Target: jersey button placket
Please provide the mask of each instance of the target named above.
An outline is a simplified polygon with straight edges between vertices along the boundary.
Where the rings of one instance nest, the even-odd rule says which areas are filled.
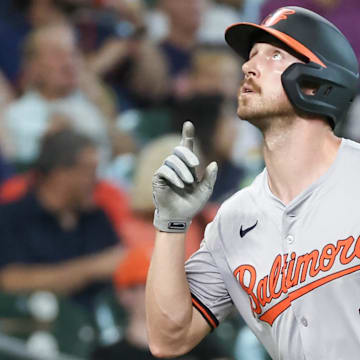
[[[284,244],[284,251],[289,252],[290,250],[291,245],[295,242],[295,238],[293,234],[293,228],[295,224],[296,220],[296,216],[294,210],[288,211],[290,210],[288,210],[284,212],[283,220],[283,224]]]
[[[287,243],[290,245],[295,241],[295,239],[293,235],[288,235],[286,238]]]

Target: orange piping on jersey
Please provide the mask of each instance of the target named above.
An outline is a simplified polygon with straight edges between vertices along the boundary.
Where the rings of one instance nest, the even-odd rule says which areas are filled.
[[[316,249],[310,252],[297,257],[295,252],[291,253],[288,262],[288,254],[276,256],[269,274],[260,279],[255,289],[257,275],[256,270],[253,266],[248,264],[242,265],[236,268],[233,273],[235,277],[243,289],[248,294],[252,311],[257,315],[261,314],[265,305],[285,294],[288,294],[288,290],[316,276],[321,272],[329,272],[333,267],[336,260],[342,265],[346,265],[351,263],[356,258],[360,259],[360,237],[356,240],[351,236],[345,239],[337,241],[336,246],[330,243],[324,246],[321,252]],[[352,272],[360,270],[360,266],[354,266],[323,277],[292,292],[283,300],[269,309],[260,316],[260,320],[266,321],[271,325],[276,318],[291,305],[292,301],[320,286],[339,277],[349,274]],[[249,280],[245,282],[245,278]]]
[[[208,313],[206,309],[193,297],[192,298],[192,302],[196,309],[200,311],[201,313],[209,323],[214,329],[218,326]]]

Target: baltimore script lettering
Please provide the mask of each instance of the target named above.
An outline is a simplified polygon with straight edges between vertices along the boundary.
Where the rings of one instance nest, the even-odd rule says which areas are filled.
[[[249,297],[252,310],[255,314],[261,314],[263,306],[270,303],[274,299],[279,298],[282,294],[286,294],[288,290],[311,277],[315,277],[321,272],[325,273],[331,270],[337,258],[342,265],[348,265],[356,258],[360,259],[360,236],[357,240],[351,251],[350,249],[354,243],[354,237],[351,236],[345,239],[337,241],[336,246],[331,243],[324,246],[321,252],[314,250],[298,257],[295,252],[291,252],[290,256],[287,254],[276,256],[270,271],[270,274],[262,278],[255,289],[255,286],[257,277],[256,270],[253,266],[248,264],[242,265],[236,268],[233,273],[236,278]],[[284,311],[289,307],[292,301],[320,286],[325,284],[333,280],[351,273],[360,270],[360,265],[356,265],[323,277],[305,285],[288,294],[286,298],[272,307],[260,316],[259,319],[272,325],[275,319]],[[250,280],[244,283],[244,276]]]

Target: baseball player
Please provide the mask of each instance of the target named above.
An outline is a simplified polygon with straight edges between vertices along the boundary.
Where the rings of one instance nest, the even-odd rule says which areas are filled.
[[[262,131],[264,139],[263,151],[266,167],[250,186],[238,192],[223,204],[212,223],[207,226],[201,248],[184,264],[184,237],[192,219],[209,198],[216,178],[216,163],[209,164],[201,181],[197,180],[194,169],[200,163],[192,151],[194,129],[190,121],[184,124],[182,142],[165,161],[153,177],[153,192],[156,205],[154,224],[158,231],[147,283],[147,317],[150,346],[154,354],[160,357],[177,355],[188,351],[221,322],[233,308],[237,309],[273,359],[300,360],[355,360],[360,358],[360,231],[359,208],[360,144],[334,136],[333,128],[345,114],[356,92],[359,76],[358,63],[349,43],[337,28],[319,15],[299,7],[279,8],[260,24],[240,23],[228,28],[225,35],[227,43],[246,60],[242,68],[245,77],[238,94],[238,116],[252,123]]]

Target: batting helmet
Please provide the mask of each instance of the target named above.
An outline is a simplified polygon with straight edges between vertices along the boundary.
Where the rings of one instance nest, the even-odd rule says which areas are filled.
[[[359,75],[359,67],[357,59],[351,46],[340,30],[324,18],[317,14],[304,8],[291,6],[280,8],[271,14],[259,25],[245,22],[232,25],[226,30],[225,39],[232,48],[245,59],[247,59],[252,46],[263,34],[268,34],[285,44],[306,59],[306,63],[296,63],[289,66],[283,73],[281,78],[284,89],[290,101],[295,108],[309,114],[321,115],[329,118],[333,129],[336,124],[346,113],[357,91]],[[301,86],[308,83],[315,84],[318,89],[314,95],[307,95],[301,90]]]

